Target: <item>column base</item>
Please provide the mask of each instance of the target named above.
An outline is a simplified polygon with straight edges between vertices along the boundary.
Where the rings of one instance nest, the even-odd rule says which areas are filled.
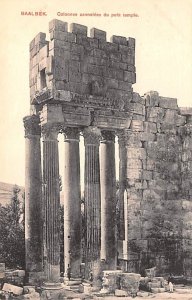
[[[44,283],[42,287],[41,299],[43,300],[52,299],[57,300],[61,299],[65,299],[65,290],[63,286],[63,284],[59,283]]]
[[[50,282],[44,282],[42,286],[41,286],[43,290],[58,290],[63,289],[63,284],[59,282],[58,283]]]
[[[36,286],[41,286],[43,282],[45,279],[45,277],[44,272],[38,272],[34,271],[32,272],[26,272],[25,283],[27,285],[34,286],[38,285]]]
[[[79,285],[82,283],[82,279],[80,277],[78,278],[70,278],[70,280],[66,277],[64,277],[64,284],[68,286],[72,286]]]

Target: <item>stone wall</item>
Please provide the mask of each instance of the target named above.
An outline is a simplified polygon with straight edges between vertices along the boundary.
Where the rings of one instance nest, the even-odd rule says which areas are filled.
[[[191,262],[190,252],[191,246],[191,224],[190,220],[191,212],[191,186],[192,182],[191,147],[191,109],[178,108],[176,99],[162,97],[156,92],[150,92],[141,97],[137,93],[133,93],[133,99],[130,104],[133,111],[133,116],[129,128],[126,132],[127,179],[124,198],[125,212],[128,222],[124,221],[127,226],[125,241],[122,243],[127,244],[123,249],[122,254],[128,253],[127,259],[131,261],[139,261],[140,265],[137,264],[137,271],[143,271],[145,267],[150,267],[157,266],[157,270],[160,274],[172,272],[177,273],[184,272],[189,275],[191,268],[190,266]],[[183,266],[183,257],[185,257],[185,262]],[[126,260],[126,255],[121,256]]]
[[[132,96],[132,84],[136,82],[135,63],[135,39],[118,36],[111,36],[111,42],[106,42],[106,32],[92,27],[89,38],[87,35],[87,27],[85,26],[73,23],[70,26],[70,32],[68,32],[68,23],[58,20],[54,20],[49,23],[50,41],[46,41],[46,34],[40,33],[34,38],[30,44],[30,90],[31,104],[36,104],[40,101],[53,97],[54,100],[72,102],[78,104],[85,102],[87,106],[114,107],[121,109],[126,108]]]

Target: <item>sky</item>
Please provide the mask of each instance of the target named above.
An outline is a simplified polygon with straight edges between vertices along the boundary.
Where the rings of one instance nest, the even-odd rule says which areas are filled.
[[[22,118],[29,114],[29,42],[40,32],[45,32],[49,41],[48,24],[52,19],[59,19],[69,23],[77,23],[88,26],[89,31],[93,27],[106,31],[108,42],[113,34],[128,37],[134,37],[136,41],[136,64],[137,82],[133,87],[135,92],[139,92],[141,95],[150,90],[158,91],[161,96],[177,98],[179,106],[192,106],[192,0],[120,0],[116,1],[106,0],[37,0],[0,0],[0,18],[1,22],[0,29],[1,38],[0,55],[0,85],[1,89],[0,106],[0,181],[21,185],[24,185],[25,177],[25,144],[23,124]],[[46,12],[47,16],[22,16],[21,11],[28,12]],[[99,17],[94,16],[90,17],[80,16],[80,13],[95,13],[102,15]],[[63,143],[60,137],[60,155],[62,159]],[[138,17],[123,17],[123,14],[136,14]],[[61,16],[61,13],[75,14],[79,16]],[[108,17],[103,15],[108,13]]]

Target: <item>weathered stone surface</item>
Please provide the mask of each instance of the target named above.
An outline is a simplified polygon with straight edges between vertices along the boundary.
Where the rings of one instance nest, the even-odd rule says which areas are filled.
[[[120,288],[119,287],[119,282],[122,271],[120,270],[112,271],[114,270],[104,270],[103,273],[103,284],[102,282],[103,287],[101,291],[101,293],[114,293],[116,289]]]
[[[123,45],[127,45],[127,41],[126,37],[118,36],[113,35],[111,38],[111,42],[114,43],[120,44]]]
[[[142,148],[131,147],[127,147],[127,156],[129,160],[129,158],[136,159],[145,159],[146,157],[146,149]]]
[[[159,107],[171,109],[178,109],[177,100],[178,99],[172,98],[159,97]]]
[[[128,292],[120,289],[116,289],[115,292],[115,296],[120,297],[124,297],[128,296]]]
[[[94,28],[93,27],[90,31],[90,34],[91,38],[96,38],[100,40],[106,41],[106,33],[105,31]]]
[[[179,110],[181,115],[187,116],[191,116],[192,114],[192,108],[190,107],[180,107],[180,109]]]
[[[20,296],[23,292],[23,288],[18,286],[6,283],[4,283],[2,290],[5,292],[13,293],[15,295]]]
[[[165,113],[163,108],[157,107],[148,107],[147,110],[147,120],[151,122],[162,122],[164,119],[164,115]]]
[[[140,291],[137,293],[138,298],[139,297],[148,297],[149,295],[149,293],[148,292]]]
[[[61,21],[62,20],[53,19],[53,20],[49,22],[49,32],[52,32],[53,30],[57,31],[66,32],[68,27],[68,23]]]
[[[155,107],[153,106],[158,106],[159,102],[159,96],[158,92],[154,91],[150,91],[150,92],[144,94],[144,97],[146,101],[146,106],[150,106]]]
[[[87,35],[87,26],[81,25],[76,23],[72,23],[71,25],[70,23],[70,29],[72,33],[78,34]]]
[[[126,291],[130,295],[136,296],[139,289],[139,281],[141,276],[140,274],[130,273],[122,273],[120,276],[120,285],[122,290]]]

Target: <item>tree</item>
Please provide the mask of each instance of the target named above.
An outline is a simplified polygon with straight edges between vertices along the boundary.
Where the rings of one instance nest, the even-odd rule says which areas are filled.
[[[25,262],[25,249],[24,228],[22,218],[23,211],[19,197],[20,189],[16,186],[14,186],[13,191],[13,195],[11,199],[11,204],[4,206],[0,205],[0,261],[5,263],[7,267],[14,268],[24,268]]]

